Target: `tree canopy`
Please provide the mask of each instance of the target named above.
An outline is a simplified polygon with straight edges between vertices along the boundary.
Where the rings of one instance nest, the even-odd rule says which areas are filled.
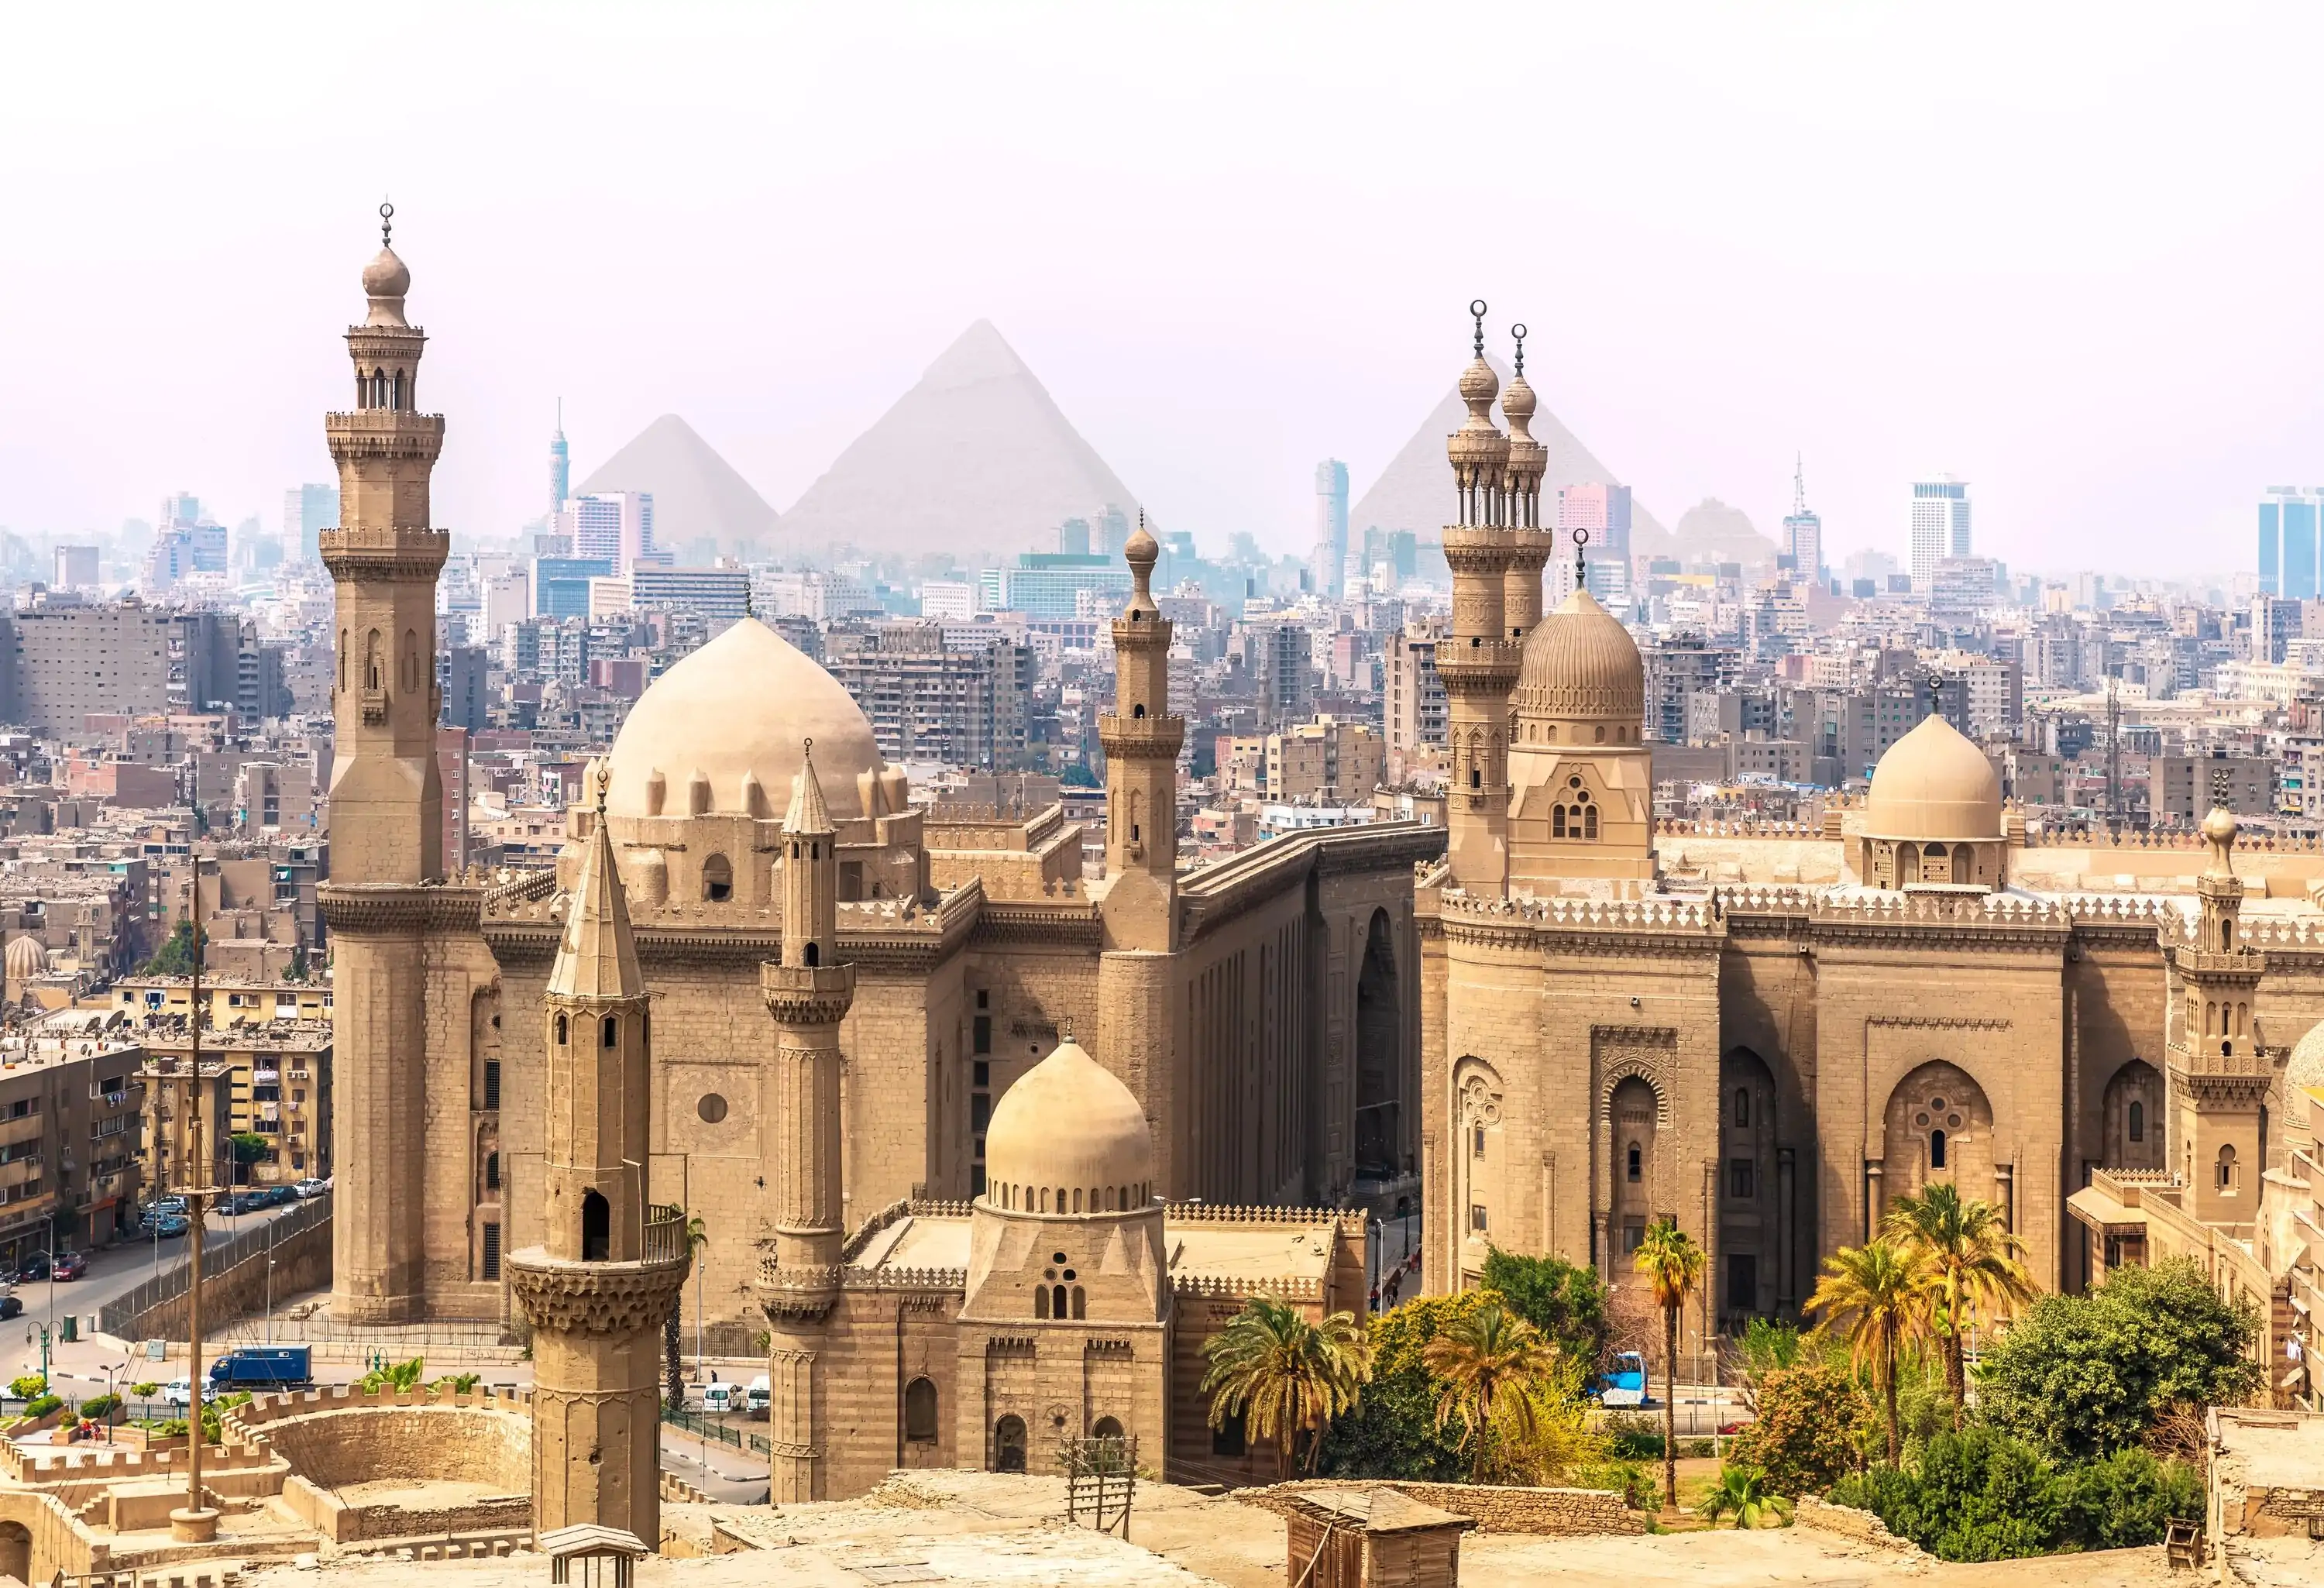
[[[1498,1292],[1510,1311],[1532,1325],[1566,1358],[1593,1371],[1599,1367],[1608,1342],[1607,1290],[1596,1270],[1573,1265],[1555,1257],[1532,1257],[1506,1252],[1496,1248],[1489,1251],[1481,1275],[1483,1288]]]

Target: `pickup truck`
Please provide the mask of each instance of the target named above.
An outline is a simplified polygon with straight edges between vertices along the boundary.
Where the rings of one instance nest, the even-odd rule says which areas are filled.
[[[227,1352],[210,1366],[208,1376],[211,1394],[238,1390],[256,1390],[284,1388],[311,1388],[311,1349],[304,1345],[285,1347],[246,1347]]]

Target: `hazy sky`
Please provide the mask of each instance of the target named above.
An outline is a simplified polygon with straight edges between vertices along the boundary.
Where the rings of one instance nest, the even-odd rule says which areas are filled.
[[[343,343],[386,193],[430,341],[421,392],[448,417],[438,522],[492,535],[540,512],[554,402],[562,394],[577,478],[660,411],[682,412],[781,509],[973,319],[991,317],[1095,447],[1166,524],[1304,548],[1314,462],[1344,457],[1360,494],[1459,371],[1471,296],[1532,326],[1530,373],[1544,400],[1667,522],[1705,494],[1739,504],[1766,530],[1787,509],[1795,448],[1834,550],[1903,548],[1908,479],[1948,470],[1972,481],[1980,547],[2023,567],[2219,574],[2249,565],[2253,496],[2265,484],[2324,484],[2321,6],[2298,5],[489,5],[12,7],[0,121],[0,524],[48,533],[149,516],[167,489],[274,524],[285,485],[330,477],[318,418],[350,385]]]

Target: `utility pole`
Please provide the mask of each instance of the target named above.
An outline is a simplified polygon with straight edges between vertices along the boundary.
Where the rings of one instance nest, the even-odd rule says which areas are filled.
[[[2117,689],[2118,677],[2110,668],[2107,678],[2107,819],[2109,837],[2119,838],[2121,828],[2120,777],[2120,705]]]
[[[188,1302],[189,1349],[188,1427],[189,1477],[187,1506],[170,1514],[173,1539],[182,1542],[209,1542],[216,1537],[219,1511],[206,1505],[202,1483],[204,1379],[202,1358],[202,1261],[209,1174],[203,1127],[201,1057],[203,937],[200,923],[199,853],[193,852],[189,913],[193,919],[191,993],[189,1014],[190,1083],[188,1129],[192,1182],[186,1191],[189,1214],[189,1268]]]

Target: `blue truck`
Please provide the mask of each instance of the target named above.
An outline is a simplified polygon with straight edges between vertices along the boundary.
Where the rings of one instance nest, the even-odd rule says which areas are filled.
[[[211,1394],[239,1390],[306,1389],[312,1386],[310,1347],[246,1347],[227,1352],[211,1365],[208,1375]]]

